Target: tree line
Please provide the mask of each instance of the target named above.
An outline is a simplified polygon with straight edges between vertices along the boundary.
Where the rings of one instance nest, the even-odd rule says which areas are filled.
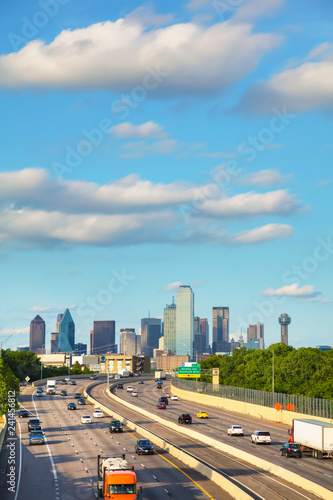
[[[272,391],[272,370],[273,356],[272,351],[274,351],[274,392],[303,396],[328,399],[333,399],[333,348],[329,351],[321,351],[316,348],[300,348],[296,349],[283,343],[277,343],[264,350],[247,349],[244,347],[233,350],[230,356],[214,355],[200,362],[202,369],[219,368],[220,374],[219,383],[224,385],[248,388],[266,391]],[[203,375],[199,380],[205,382],[211,382],[211,376]]]

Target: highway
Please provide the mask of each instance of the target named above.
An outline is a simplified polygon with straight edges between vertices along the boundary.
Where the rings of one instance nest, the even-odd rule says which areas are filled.
[[[190,428],[220,441],[231,445],[276,464],[321,485],[331,491],[333,490],[333,462],[329,460],[316,460],[308,455],[304,454],[302,459],[280,457],[280,446],[288,440],[287,425],[271,423],[214,408],[200,408],[197,404],[185,401],[169,401],[166,411],[157,409],[157,402],[160,395],[169,390],[170,383],[164,382],[163,390],[157,389],[153,381],[145,381],[144,385],[139,385],[137,380],[132,378],[124,382],[124,389],[115,391],[118,396],[157,415],[175,423],[179,414],[183,412],[190,413],[193,418],[193,423]],[[229,457],[225,464],[226,455],[198,444],[196,454],[194,450],[195,445],[187,439],[177,435],[174,442],[183,448],[191,449],[191,453],[213,464],[257,493],[268,499],[279,498],[315,498],[309,493],[293,487],[278,478],[266,473],[262,473],[251,466],[243,464],[237,459]],[[256,429],[264,429],[270,431],[272,438],[272,445],[255,445],[251,443],[250,434]],[[245,433],[244,437],[233,437],[227,436],[227,427],[232,424],[239,424],[243,426]],[[111,407],[140,424],[140,416],[111,401]],[[171,441],[172,432],[155,423],[151,424],[153,432]],[[107,400],[103,393],[104,384],[92,390],[94,396],[105,403]],[[210,416],[209,420],[200,420],[195,417],[198,410],[207,410]],[[138,397],[134,398],[126,390],[126,385],[132,385],[138,393]],[[269,493],[264,491],[267,486]],[[144,424],[148,428],[146,420]]]
[[[67,410],[67,403],[75,402],[74,393],[81,391],[90,380],[80,379],[77,386],[69,385],[65,386],[57,385],[57,394],[53,396],[44,396],[40,398],[34,396],[35,388],[23,388],[19,400],[22,406],[41,419],[47,441],[46,445],[29,446],[27,426],[28,419],[17,419],[16,436],[7,435],[0,461],[0,500],[35,500],[41,497],[50,500],[88,500],[96,498],[96,471],[98,454],[112,455],[124,453],[130,465],[135,465],[139,485],[143,487],[142,500],[161,500],[170,498],[182,500],[230,499],[229,494],[221,495],[221,489],[195,471],[185,466],[173,457],[159,450],[152,456],[137,456],[134,452],[135,442],[139,435],[128,430],[121,434],[109,434],[108,427],[111,417],[93,418],[93,424],[82,425],[80,419],[83,414],[93,414],[92,405],[79,406],[73,411]],[[9,444],[15,442],[15,473],[13,479],[15,485],[13,491],[9,491],[8,474]],[[65,387],[69,393],[67,397],[60,396],[60,392]]]

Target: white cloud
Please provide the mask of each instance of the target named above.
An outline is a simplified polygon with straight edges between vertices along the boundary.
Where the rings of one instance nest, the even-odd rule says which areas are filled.
[[[321,50],[321,46],[311,52],[311,60],[309,60],[309,55],[303,63],[294,68],[286,69],[280,73],[273,75],[269,81],[262,83],[258,83],[249,88],[241,102],[239,108],[249,112],[260,113],[272,113],[273,108],[284,109],[291,113],[307,111],[316,108],[324,110],[333,109],[333,86],[331,83],[333,80],[333,47],[331,44],[328,50]]]
[[[165,138],[167,135],[162,126],[152,121],[148,121],[140,125],[132,125],[131,123],[127,122],[122,123],[111,128],[110,132],[115,136],[121,138],[133,138],[150,139]]]
[[[322,293],[317,291],[312,285],[307,285],[300,287],[298,283],[294,283],[285,286],[275,290],[273,288],[269,288],[262,293],[262,295],[275,296],[287,296],[300,297],[313,298]]]
[[[166,184],[144,181],[134,174],[103,185],[81,181],[66,181],[58,182],[41,169],[26,169],[21,171],[0,173],[0,241],[5,242],[13,241],[29,245],[121,245],[150,242],[171,242],[179,244],[196,244],[203,241],[208,244],[253,243],[283,237],[290,234],[292,230],[288,225],[272,224],[231,235],[222,225],[235,219],[242,220],[263,216],[290,215],[298,211],[300,204],[294,197],[285,190],[258,194],[253,192],[227,197],[226,193],[215,184],[207,185],[195,185],[183,182],[177,182]]]
[[[33,306],[29,311],[33,312],[37,312],[50,311],[51,309],[51,307],[49,306],[45,306],[40,305],[36,306]]]
[[[274,34],[251,33],[252,26],[248,24],[236,24],[228,21],[208,26],[188,22],[150,29],[135,15],[113,22],[109,21],[74,30],[63,30],[49,45],[41,40],[31,41],[17,53],[0,56],[0,87],[15,89],[29,88],[48,89],[104,89],[110,91],[135,91],[134,87],[141,85],[143,92],[153,92],[155,96],[162,95],[209,95],[219,92],[237,81],[256,67],[263,55],[281,41],[281,36]],[[235,47],[237,47],[237,57],[235,57]]]
[[[229,198],[222,196],[215,198],[202,201],[201,206],[201,210],[202,214],[219,217],[251,217],[261,215],[273,215],[271,214],[289,215],[297,211],[301,205],[289,194],[287,190],[277,190],[261,194],[253,192],[239,194]]]
[[[273,15],[274,11],[281,7],[286,0],[247,0],[238,2],[239,6],[236,11],[235,15],[233,19],[238,22],[243,22],[255,19],[260,17],[264,15]],[[228,0],[224,2],[228,5]],[[223,0],[221,3],[224,4]]]
[[[288,225],[280,224],[267,224],[267,225],[249,230],[243,231],[231,238],[232,243],[251,244],[282,238],[286,237],[291,235],[292,231],[292,227]]]
[[[255,185],[259,185],[263,187],[267,187],[280,184],[285,182],[285,177],[280,174],[277,170],[267,169],[245,175],[239,180],[242,185],[249,185],[247,186]]]
[[[182,282],[174,282],[165,286],[164,290],[168,292],[178,290],[179,287],[185,283]]]

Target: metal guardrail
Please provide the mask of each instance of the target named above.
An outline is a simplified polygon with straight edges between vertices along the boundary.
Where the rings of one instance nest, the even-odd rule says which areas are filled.
[[[306,414],[310,416],[333,419],[333,401],[328,399],[324,399],[270,392],[231,386],[219,385],[218,391],[213,389],[213,385],[209,383],[191,380],[186,380],[175,377],[172,384],[180,389],[198,393],[197,392],[218,397],[230,399],[272,408],[279,402],[284,409],[294,412]]]

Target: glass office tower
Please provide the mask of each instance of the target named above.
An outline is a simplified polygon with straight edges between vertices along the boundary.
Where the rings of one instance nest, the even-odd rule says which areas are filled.
[[[64,353],[69,353],[75,350],[75,325],[71,315],[69,309],[66,309],[59,323],[58,346],[59,352]]]
[[[176,300],[177,313],[176,316],[176,355],[189,355],[192,360],[193,356],[194,326],[194,294],[190,286],[186,285],[181,285],[177,293]]]
[[[174,302],[170,305],[166,305],[164,309],[164,349],[168,349],[175,353],[176,351],[176,304]]]

